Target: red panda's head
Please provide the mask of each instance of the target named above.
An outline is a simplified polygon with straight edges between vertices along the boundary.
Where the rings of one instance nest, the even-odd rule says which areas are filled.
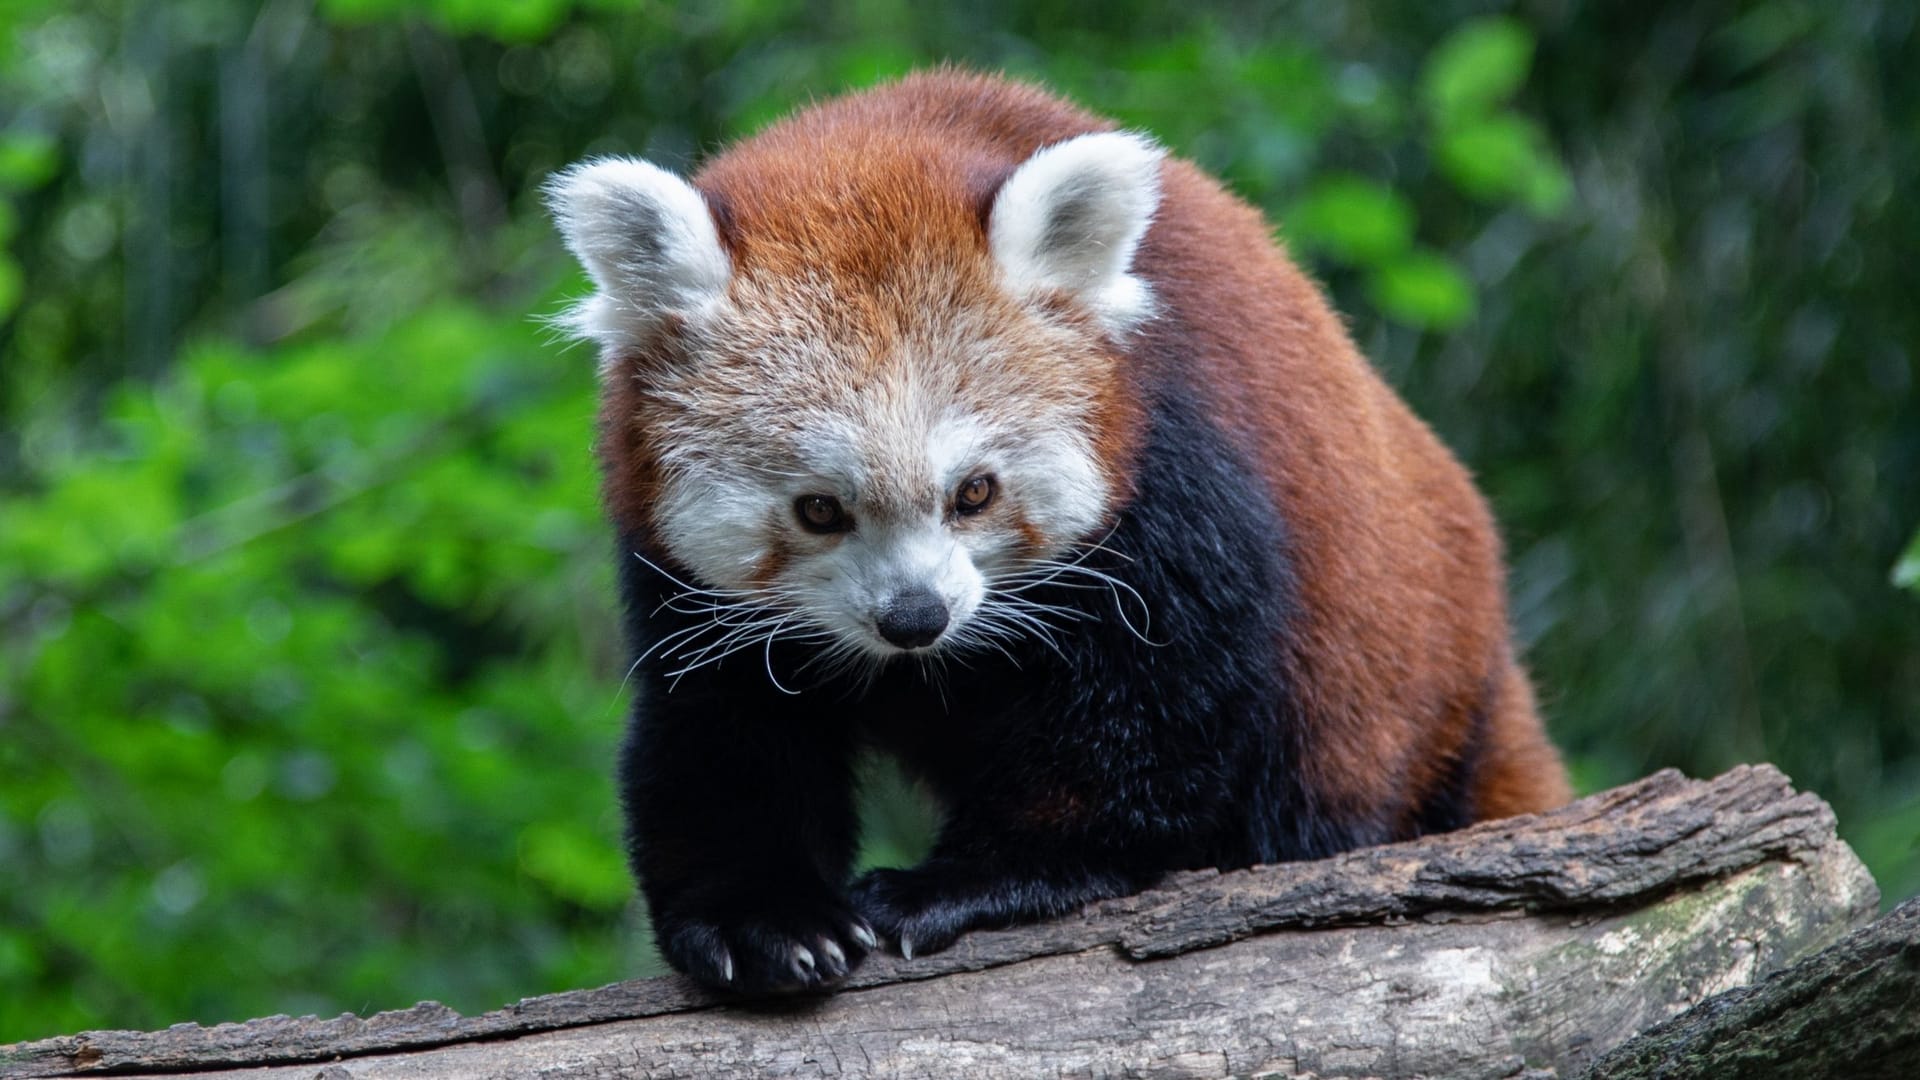
[[[566,316],[572,329],[600,345],[609,432],[603,443],[611,502],[717,598],[740,598],[832,649],[878,658],[918,648],[963,648],[1019,626],[1018,585],[1077,545],[1097,539],[1126,489],[1127,457],[1140,407],[1123,385],[1121,342],[1152,314],[1154,298],[1130,265],[1158,203],[1161,151],[1141,137],[1105,131],[1069,139],[999,167],[932,140],[853,133],[842,139],[760,137],[714,162],[693,183],[638,159],[589,160],[555,177],[547,191],[562,233],[597,289]]]

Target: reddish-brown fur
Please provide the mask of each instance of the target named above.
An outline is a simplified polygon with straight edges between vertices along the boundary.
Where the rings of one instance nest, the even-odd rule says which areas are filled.
[[[1484,818],[1549,808],[1568,798],[1568,784],[1508,643],[1500,546],[1491,515],[1464,470],[1363,359],[1315,284],[1283,255],[1259,214],[1186,161],[1168,159],[1162,172],[1164,199],[1134,263],[1163,308],[1180,312],[1182,379],[1203,393],[1213,415],[1259,467],[1290,532],[1287,554],[1297,575],[1302,618],[1281,646],[1282,663],[1313,724],[1310,783],[1335,805],[1418,807],[1480,734],[1474,813]],[[880,358],[931,280],[979,305],[1012,303],[996,285],[981,214],[995,184],[1042,147],[1112,125],[1031,88],[990,77],[937,71],[803,111],[715,160],[693,180],[716,208],[738,283],[822,276],[848,301],[839,313]],[[608,381],[601,445],[610,510],[628,528],[645,525],[659,477],[647,434],[651,406],[638,382]],[[1094,396],[1096,445],[1122,502],[1144,419],[1137,392],[1142,351],[1120,349],[1108,377],[1074,390]],[[1150,319],[1141,335],[1168,332]]]

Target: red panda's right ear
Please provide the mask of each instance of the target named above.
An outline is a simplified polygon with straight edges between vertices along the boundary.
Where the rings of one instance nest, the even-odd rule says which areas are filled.
[[[1152,313],[1153,300],[1147,284],[1132,273],[1132,260],[1159,204],[1163,149],[1145,137],[1127,132],[1098,132],[1075,137],[1039,150],[1013,171],[994,197],[988,220],[989,245],[1007,283],[1018,293],[1054,288],[1079,298],[1114,334],[1126,333]]]
[[[544,187],[547,202],[566,244],[591,277],[598,290],[562,319],[575,332],[610,347],[639,343],[667,314],[700,317],[723,299],[732,271],[708,204],[698,191],[682,178],[640,159],[611,157],[581,162],[553,176]]]

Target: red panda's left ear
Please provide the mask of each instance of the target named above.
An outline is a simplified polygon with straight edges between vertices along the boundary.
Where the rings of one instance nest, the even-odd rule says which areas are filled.
[[[1120,131],[1083,135],[1040,150],[1014,171],[994,197],[988,222],[989,246],[1009,286],[1020,293],[1048,289],[1064,290],[1083,302],[1111,333],[1125,334],[1151,313],[1152,299],[1148,286],[1131,273],[1132,258],[1159,204],[1162,149],[1146,137]]]
[[[596,294],[576,306],[564,319],[572,329],[610,349],[637,344],[669,314],[697,317],[722,300],[732,274],[732,265],[722,246],[712,212],[703,196],[683,178],[637,158],[602,158],[583,162],[557,174],[544,185],[548,203],[569,250],[578,258],[598,289]]]

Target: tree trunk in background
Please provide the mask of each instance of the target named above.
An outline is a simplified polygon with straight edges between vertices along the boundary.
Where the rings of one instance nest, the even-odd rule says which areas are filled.
[[[98,1032],[0,1048],[0,1080],[111,1071],[257,1077],[692,1076],[724,1072],[760,1076],[951,1075],[1433,1077],[1577,1076],[1607,1052],[1715,994],[1745,985],[1833,943],[1874,913],[1878,893],[1817,797],[1795,793],[1776,769],[1744,766],[1706,783],[1665,772],[1555,811],[1308,863],[1180,876],[1159,889],[1039,926],[970,935],[949,952],[908,962],[875,956],[833,996],[729,1006],[675,976],[543,997],[470,1019],[431,1003],[366,1019],[275,1018],[208,1028],[186,1025],[155,1033]],[[1769,1037],[1802,1040],[1809,1024],[1826,1027],[1842,1049],[1862,1042],[1845,1031],[1880,1022],[1855,1010],[1883,1011],[1887,1054],[1913,1046],[1917,913],[1903,908],[1881,937],[1855,938],[1809,963],[1649,1033],[1604,1063],[1600,1077],[1685,1076],[1662,1062],[1743,1030],[1750,1062]],[[1748,1075],[1709,1068],[1701,1076]]]

